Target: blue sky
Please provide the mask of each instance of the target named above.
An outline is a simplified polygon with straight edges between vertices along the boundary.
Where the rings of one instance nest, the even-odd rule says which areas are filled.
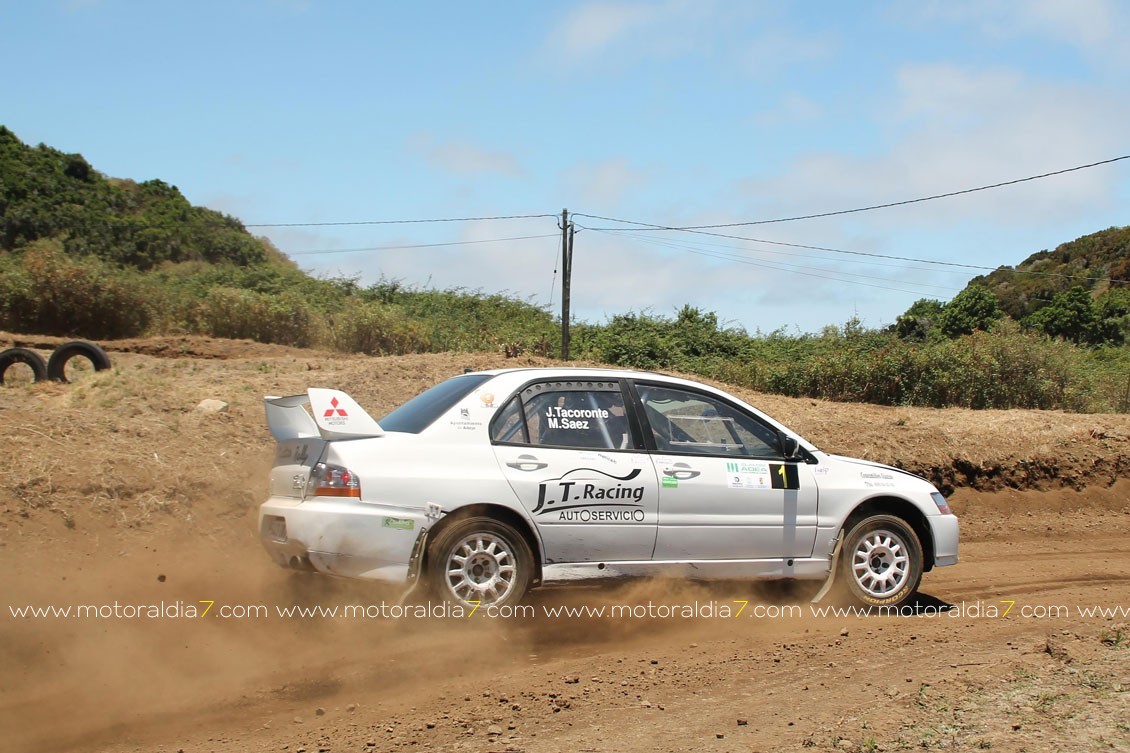
[[[81,153],[103,174],[173,183],[192,201],[232,214],[246,223],[321,223],[577,213],[669,226],[747,222],[840,210],[933,195],[1035,175],[1130,154],[1130,5],[1116,0],[1011,0],[888,2],[576,2],[416,3],[279,0],[173,3],[114,0],[0,0],[0,121],[26,142]],[[633,309],[671,315],[686,302],[717,313],[722,321],[754,331],[813,331],[858,316],[868,326],[888,325],[918,297],[949,299],[978,271],[682,232],[622,232],[628,225],[578,215],[573,284],[575,316],[591,322]],[[1108,226],[1130,224],[1129,160],[1016,186],[886,210],[715,231],[749,239],[995,268]],[[311,273],[394,277],[409,284],[505,291],[540,304],[559,306],[558,231],[554,217],[472,222],[255,228]]]

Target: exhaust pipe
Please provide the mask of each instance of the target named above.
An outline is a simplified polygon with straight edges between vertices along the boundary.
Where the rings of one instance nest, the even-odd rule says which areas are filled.
[[[289,567],[292,569],[305,572],[313,572],[316,570],[309,560],[305,555],[301,556],[292,556],[288,562]]]

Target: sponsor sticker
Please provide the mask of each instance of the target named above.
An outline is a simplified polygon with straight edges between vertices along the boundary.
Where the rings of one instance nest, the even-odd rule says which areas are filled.
[[[896,486],[894,474],[884,471],[877,470],[875,471],[863,471],[859,473],[864,486],[874,488],[892,488]]]
[[[540,519],[577,522],[642,522],[645,517],[643,506],[645,487],[634,482],[642,471],[637,467],[621,477],[592,468],[582,468],[570,471],[558,478],[547,480],[539,484],[537,504],[531,512]],[[543,518],[548,514],[554,517]]]
[[[769,464],[765,462],[736,461],[726,463],[727,482],[728,488],[747,489],[767,489],[772,488]]]
[[[330,400],[329,407],[323,412],[323,422],[328,426],[338,427],[347,425],[348,421],[348,412],[343,408],[339,407],[339,402],[336,396]]]
[[[677,478],[669,476],[662,476],[662,487],[667,488],[678,488],[679,484]]]
[[[414,530],[414,521],[409,519],[389,517],[385,517],[382,522],[382,527],[387,528],[401,530]]]
[[[795,465],[780,463],[771,463],[752,461],[726,462],[727,482],[728,488],[751,489],[799,489],[799,475]]]
[[[449,421],[449,425],[458,429],[472,431],[484,426],[483,421],[475,420],[471,417],[471,408],[465,405],[458,408],[458,418],[453,418]]]

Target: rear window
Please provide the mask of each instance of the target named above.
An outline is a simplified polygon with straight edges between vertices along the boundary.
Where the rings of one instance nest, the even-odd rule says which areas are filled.
[[[432,387],[394,410],[378,422],[382,429],[393,432],[418,433],[425,429],[480,385],[492,378],[492,375],[474,374],[453,377]]]

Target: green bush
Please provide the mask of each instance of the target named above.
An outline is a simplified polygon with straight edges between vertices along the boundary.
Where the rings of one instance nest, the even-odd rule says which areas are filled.
[[[412,320],[425,323],[429,334],[430,349],[434,352],[460,351],[529,352],[546,355],[559,352],[559,337],[560,325],[545,308],[501,293],[491,294],[457,288],[444,290],[410,288],[397,280],[383,279],[363,290],[356,286],[355,281],[339,279],[332,281],[344,295],[357,297],[364,301],[372,301],[399,306],[405,316]]]
[[[418,321],[412,319],[398,306],[373,302],[351,301],[332,317],[330,328],[330,344],[334,349],[345,352],[357,352],[373,355],[385,355],[427,352],[431,346],[427,327]]]
[[[301,347],[310,347],[318,341],[322,323],[320,317],[300,295],[288,292],[275,295],[224,287],[217,287],[208,291],[193,313],[193,330],[202,334],[233,339],[245,339]]]
[[[749,351],[751,341],[744,331],[720,327],[716,314],[687,305],[682,308],[673,320],[646,313],[629,313],[615,316],[603,327],[582,329],[577,337],[578,351],[584,356],[613,365],[644,369],[663,369],[674,368],[701,373],[702,369],[717,368],[719,359],[740,358]]]
[[[6,127],[0,127],[0,248],[14,249],[45,239],[60,239],[66,252],[75,257],[95,256],[111,264],[149,270],[166,261],[202,260],[211,263],[229,262],[238,265],[262,264],[271,258],[271,249],[259,239],[250,236],[238,220],[208,209],[191,205],[178,189],[159,180],[141,182],[107,178],[94,169],[81,155],[64,153],[41,144],[35,148],[24,144]]]
[[[959,293],[941,310],[938,323],[942,334],[950,338],[972,333],[978,330],[986,330],[995,322],[1001,319],[1004,315],[996,295],[987,288],[976,285],[969,285]]]
[[[872,332],[854,338],[824,334],[808,357],[789,360],[770,370],[766,380],[756,388],[788,395],[892,405],[983,408],[1062,408],[1085,411],[1095,397],[1082,354],[1077,348],[1022,331],[1016,323],[1005,319],[988,332],[979,330],[954,339],[919,343],[906,342],[893,333]]]
[[[15,331],[91,339],[111,339],[140,335],[150,322],[150,287],[137,272],[115,269],[93,257],[71,258],[63,250],[61,240],[36,241],[23,250],[22,254],[6,254],[0,272],[0,327]]]

